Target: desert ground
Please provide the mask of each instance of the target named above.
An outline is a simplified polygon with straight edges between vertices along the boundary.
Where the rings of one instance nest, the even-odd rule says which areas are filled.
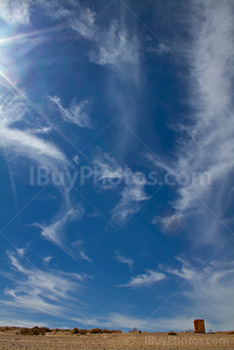
[[[173,336],[166,333],[140,333],[98,334],[73,334],[69,331],[63,331],[47,333],[43,335],[36,336],[24,335],[19,334],[19,330],[16,329],[8,331],[0,332],[0,350],[92,350],[109,350],[113,349],[120,350],[136,350],[153,349],[177,350],[181,349],[192,350],[203,350],[201,349],[211,350],[215,349],[222,350],[234,349],[234,334],[219,333],[211,334],[207,334],[179,333]]]

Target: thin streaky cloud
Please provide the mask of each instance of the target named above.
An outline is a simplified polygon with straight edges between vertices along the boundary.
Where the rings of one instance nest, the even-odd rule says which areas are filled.
[[[119,287],[129,287],[133,288],[144,287],[148,287],[154,284],[155,283],[160,282],[160,281],[165,279],[166,275],[163,273],[148,269],[150,270],[146,270],[146,272],[130,278],[129,282],[128,283],[119,285]]]
[[[81,101],[79,104],[74,98],[71,102],[69,107],[65,109],[62,105],[61,99],[57,96],[53,96],[47,95],[47,97],[49,100],[56,108],[60,113],[64,121],[71,123],[83,128],[84,127],[90,128],[91,127],[91,123],[90,119],[88,115],[85,111],[85,109],[89,103],[89,100]]]
[[[72,44],[74,42],[80,37],[80,33],[74,37],[56,56],[35,76],[31,81],[26,84],[22,90],[23,91],[24,91],[29,88],[32,84],[33,83],[58,59]],[[94,21],[95,21],[104,14],[104,13],[115,1],[116,0],[111,0],[107,5],[95,18]]]
[[[138,17],[123,0],[119,0],[128,10],[139,22],[140,23],[144,26],[161,45],[165,46],[165,49],[172,54],[172,55],[193,77],[197,79],[198,82],[203,84],[203,86],[207,89],[208,87],[204,82],[202,83],[196,75],[188,66],[188,65],[179,58],[174,51],[172,51],[170,47],[161,41],[157,35]],[[225,105],[222,106],[229,112],[232,113],[232,111]],[[222,103],[217,94],[217,96],[213,96],[217,99],[218,102]]]
[[[128,265],[128,266],[130,269],[131,271],[134,263],[134,260],[130,258],[125,257],[122,255],[117,251],[115,253],[116,260],[121,263]]]

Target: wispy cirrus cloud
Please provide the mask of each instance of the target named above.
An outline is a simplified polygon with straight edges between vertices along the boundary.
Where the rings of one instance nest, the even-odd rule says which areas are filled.
[[[31,2],[30,0],[23,0],[19,2],[20,1],[14,0],[2,0],[0,4],[0,18],[1,18],[7,23],[11,25],[28,25],[30,22]]]
[[[66,19],[68,26],[83,38],[95,44],[94,47],[89,53],[89,58],[91,62],[101,65],[107,65],[124,71],[124,64],[139,64],[139,42],[135,35],[131,36],[123,20],[113,20],[106,26],[101,26],[96,23],[95,20],[98,14],[87,7],[78,2],[70,9],[64,2],[63,6],[58,6],[58,2],[53,3],[48,5],[45,2],[44,7],[47,11],[48,15],[58,19]]]
[[[121,224],[129,218],[132,214],[136,213],[140,206],[140,203],[148,199],[145,189],[146,183],[147,183],[145,175],[141,172],[135,172],[130,168],[128,166],[119,164],[115,158],[106,153],[99,152],[99,157],[94,160],[94,164],[96,168],[97,178],[101,185],[100,188],[103,190],[111,190],[116,193],[118,198],[118,202],[112,210],[111,213],[111,218],[114,223]]]
[[[25,115],[29,112],[29,108],[26,96],[21,97],[15,96],[9,103],[5,103],[1,104],[0,109],[0,147],[7,147],[10,151],[14,151],[14,155],[25,156],[32,159],[37,162],[41,163],[46,162],[46,158],[60,162],[65,162],[66,158],[65,154],[55,145],[51,142],[45,140],[31,133],[27,128],[23,130],[17,126],[17,122],[18,123],[25,120]]]
[[[84,213],[84,209],[82,205],[78,203],[78,204],[71,207],[71,206],[61,210],[58,214],[56,214],[48,225],[40,223],[35,223],[32,225],[41,229],[41,235],[43,238],[60,247],[66,251],[69,252],[69,250],[66,246],[66,245],[64,241],[64,231],[66,226],[73,221],[81,219]]]
[[[115,207],[112,212],[112,220],[118,223],[122,223],[129,218],[129,216],[134,214],[139,210],[140,204],[144,201],[148,199],[144,188],[145,184],[139,183],[132,183],[131,185],[125,186],[125,187],[121,193],[121,198],[119,202]]]
[[[35,152],[37,152],[39,156],[44,156],[52,158],[63,161],[65,160],[64,154],[56,147],[52,143],[44,141],[35,136],[32,135],[24,131],[12,128],[3,127],[0,134],[1,140],[1,146],[5,146],[15,150],[15,152],[21,155],[28,156],[34,160],[35,160]]]
[[[125,27],[117,21],[113,20],[107,30],[101,30],[97,28],[94,28],[95,34],[92,39],[95,41],[97,47],[96,51],[91,52],[89,56],[91,61],[100,65],[109,65],[121,69],[121,67],[124,68],[123,64],[133,64],[137,65],[139,62],[139,43],[136,37],[130,37],[126,27]]]
[[[104,324],[108,327],[124,327],[127,329],[135,327],[146,330],[155,331],[169,331],[170,329],[179,330],[187,330],[192,328],[194,318],[203,318],[206,322],[206,329],[211,329],[215,331],[222,330],[232,330],[233,310],[230,306],[234,289],[233,277],[234,275],[234,266],[233,262],[229,262],[217,260],[212,260],[208,263],[198,267],[183,259],[178,256],[176,267],[166,266],[160,263],[158,269],[162,271],[164,277],[155,275],[148,273],[133,277],[129,282],[133,281],[133,287],[141,286],[148,286],[143,282],[149,280],[149,284],[165,279],[168,281],[175,280],[177,293],[173,293],[169,299],[159,307],[160,313],[155,309],[154,315],[140,318],[136,316],[127,314],[112,313],[106,316]],[[171,307],[172,311],[170,317],[163,317],[162,314],[164,307]],[[123,286],[132,286],[128,284]]]
[[[159,272],[152,270],[148,269],[150,270],[146,270],[146,272],[142,274],[138,274],[137,276],[133,277],[130,278],[129,282],[128,282],[125,284],[121,284],[120,287],[134,287],[132,288],[141,287],[147,287],[152,285],[153,284],[162,280],[166,277],[164,273]]]
[[[38,128],[44,127],[45,122],[42,118],[38,118],[33,107],[35,108],[26,95],[16,95],[12,97],[10,94],[9,101],[3,102],[0,106],[0,150],[4,155],[10,169],[12,164],[16,164],[17,161],[22,158],[26,160],[23,164],[27,166],[27,171],[29,171],[29,167],[33,164],[39,165],[45,167],[48,171],[52,171],[59,175],[60,168],[68,165],[68,161],[66,156],[62,150],[56,145],[52,139],[41,135],[39,136],[31,132],[33,123],[37,129]],[[53,184],[57,189],[61,196],[62,205],[68,209],[69,205],[69,196],[66,184],[59,186]],[[14,167],[14,175],[18,176],[21,170],[21,166]],[[12,190],[16,198],[16,191],[12,182]],[[29,114],[31,118],[27,118]]]
[[[13,98],[10,102],[1,104],[0,109],[0,148],[6,155],[7,162],[12,163],[16,163],[21,158],[31,162],[29,164],[25,162],[28,166],[27,170],[29,173],[29,167],[33,164],[42,166],[48,173],[51,171],[59,178],[60,170],[71,166],[64,153],[54,142],[50,136],[44,136],[44,119],[41,124],[41,118],[37,118],[33,113],[30,105],[26,96]],[[59,198],[60,202],[60,208],[57,213],[51,219],[47,219],[49,223],[41,222],[27,225],[37,227],[41,229],[41,237],[58,246],[74,258],[68,244],[66,244],[64,232],[68,224],[75,220],[79,220],[84,215],[84,210],[81,203],[72,205],[67,183],[63,181],[61,182],[50,182],[48,177],[47,187],[52,184],[58,190],[60,197],[51,197],[54,199]],[[32,120],[28,126],[28,112],[31,117],[35,117],[35,130],[31,128]],[[15,177],[20,174],[21,169],[15,167]],[[17,196],[13,183],[12,187],[15,197]],[[37,133],[38,130],[43,131],[42,133]]]
[[[42,258],[42,259],[45,264],[49,264],[50,262],[53,258],[54,257],[49,255]]]
[[[92,262],[92,260],[85,252],[81,251],[80,254],[80,258],[89,262]]]
[[[96,15],[96,13],[87,7],[81,6],[79,3],[79,8],[78,13],[75,17],[74,14],[70,13],[69,23],[72,29],[82,37],[89,40],[94,40],[95,34],[96,25],[94,23]]]
[[[82,101],[79,104],[74,98],[71,102],[69,107],[65,109],[62,105],[61,99],[57,96],[53,96],[47,95],[48,98],[51,103],[60,113],[64,121],[71,123],[83,128],[84,127],[91,128],[91,123],[90,119],[88,115],[85,111],[89,102],[88,100]]]
[[[116,12],[114,18],[104,24],[96,20],[100,15],[81,3],[76,3],[76,6],[72,9],[65,5],[61,6],[56,6],[48,11],[48,15],[60,20],[64,19],[69,27],[78,35],[78,37],[86,41],[88,47],[86,53],[91,63],[101,66],[108,70],[108,76],[106,76],[106,94],[110,102],[110,105],[116,109],[116,113],[124,120],[129,122],[132,127],[136,125],[143,88],[145,81],[141,64],[141,57],[143,53],[143,46],[135,25],[129,25],[130,21],[127,21],[127,9],[120,4],[119,11]],[[128,133],[126,128],[121,128],[119,137],[122,141],[121,144],[115,145],[119,152],[126,152],[127,148],[125,143],[129,142]]]
[[[31,129],[23,128],[18,126],[19,122],[23,123],[27,121],[26,116],[29,111],[29,107],[27,103],[27,99],[17,97],[12,99],[10,103],[1,105],[0,114],[0,147],[4,150],[6,149],[8,153],[12,155],[11,159],[7,158],[7,161],[11,162],[16,161],[19,157],[23,157],[32,161],[37,164],[42,165],[49,171],[52,171],[59,175],[59,167],[67,165],[68,163],[66,155],[52,142],[47,141],[43,138],[30,133]],[[63,230],[68,223],[83,216],[83,209],[81,204],[77,204],[72,207],[70,201],[66,182],[57,186],[54,182],[53,184],[59,191],[61,195],[61,207],[59,213],[54,216],[49,225],[38,223],[37,227],[41,228],[42,237],[62,247]]]
[[[212,260],[208,263],[197,268],[187,261],[183,259],[176,259],[180,262],[180,266],[176,268],[168,266],[159,266],[168,277],[172,277],[179,281],[180,285],[185,282],[179,293],[183,296],[183,306],[179,301],[177,306],[181,311],[181,313],[192,317],[195,313],[197,318],[205,318],[210,328],[217,330],[224,329],[230,329],[234,315],[233,310],[230,306],[230,302],[234,291],[233,275],[234,277],[234,266],[233,262],[229,262],[217,260]]]
[[[29,245],[29,243],[27,246],[20,248],[16,248],[16,251],[20,258],[23,258],[25,255],[28,249]]]
[[[90,52],[89,57],[91,61],[100,65],[109,65],[117,68],[123,68],[124,63],[139,64],[139,43],[136,36],[130,35],[123,20],[112,20],[108,27],[104,28],[98,25],[95,21],[97,14],[89,8],[77,1],[77,2],[54,0],[49,2],[44,0],[38,0],[36,3],[29,0],[24,0],[20,3],[15,0],[11,2],[8,0],[3,0],[0,7],[2,19],[8,23],[17,25],[21,24],[30,25],[30,15],[33,10],[35,5],[40,6],[47,15],[57,20],[66,20],[67,26],[80,35],[81,37],[94,43],[96,47]]]
[[[136,327],[139,329],[147,331],[169,331],[172,329],[176,331],[181,330],[186,330],[192,327],[193,323],[193,318],[184,316],[168,318],[166,316],[165,318],[159,317],[158,318],[154,317],[146,322],[146,318],[142,317],[142,318],[129,314],[112,313],[106,316],[105,321],[103,318],[103,326],[115,329],[115,328],[132,329]]]
[[[74,252],[73,254],[77,257],[88,262],[93,263],[92,259],[88,256],[84,248],[84,242],[82,240],[78,240],[71,243],[71,246]]]
[[[127,258],[122,255],[117,251],[115,253],[116,260],[121,263],[126,264],[128,265],[131,270],[132,270],[133,265],[134,263],[133,259]]]
[[[171,162],[166,162],[168,166],[162,166],[156,157],[153,162],[157,168],[170,174],[176,174],[176,178],[187,184],[177,182],[177,197],[172,204],[173,211],[172,215],[154,219],[156,223],[161,221],[162,226],[170,232],[174,228],[183,228],[183,222],[187,220],[193,220],[199,217],[199,228],[194,227],[201,243],[215,244],[222,230],[219,220],[215,220],[215,215],[225,222],[231,201],[232,192],[230,179],[234,170],[233,138],[234,124],[231,120],[233,112],[232,90],[233,78],[233,59],[234,55],[233,36],[234,31],[233,26],[234,15],[232,5],[226,1],[215,2],[210,1],[191,2],[192,12],[189,23],[185,24],[189,26],[192,40],[188,43],[180,44],[179,52],[181,59],[185,61],[192,73],[186,82],[191,93],[188,97],[188,106],[190,110],[189,120],[185,120],[186,124],[182,122],[178,125],[172,125],[173,130],[177,131],[178,142],[174,156],[178,159]]]
[[[9,315],[5,317],[3,316],[2,318],[1,316],[0,327],[2,327],[6,325],[14,327],[27,327],[31,328],[35,326],[36,325],[40,327],[47,327],[49,323],[45,322],[41,322],[36,320],[34,321],[18,317],[18,318],[14,316],[15,317],[10,317]],[[7,315],[7,312],[6,313]]]
[[[66,273],[62,271],[52,271],[42,270],[32,267],[34,268],[29,269],[23,266],[20,261],[16,258],[12,252],[7,253],[12,268],[14,272],[7,275],[7,278],[14,282],[14,285],[10,287],[6,287],[4,291],[6,298],[0,302],[9,307],[15,307],[30,311],[35,311],[43,313],[50,314],[61,317],[66,309],[67,305],[67,300],[72,298],[71,294],[80,287],[80,282],[89,277],[89,275],[73,273]]]

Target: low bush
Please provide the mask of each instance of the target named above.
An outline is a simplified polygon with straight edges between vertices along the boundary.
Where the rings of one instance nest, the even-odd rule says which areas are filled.
[[[112,333],[114,331],[107,329],[103,329],[102,332],[105,333]]]
[[[32,328],[29,333],[31,335],[39,335],[40,334],[40,330],[39,327],[36,326]]]
[[[178,334],[173,331],[171,331],[167,333],[169,334],[167,335],[176,335]]]
[[[91,335],[92,334],[98,334],[99,332],[99,334],[104,332],[100,329],[98,328],[94,328],[89,331]]]
[[[73,334],[78,334],[79,332],[79,330],[76,326],[72,331]]]
[[[37,326],[36,326],[32,328],[23,328],[20,330],[20,334],[23,335],[45,335],[46,332],[51,332],[51,330],[49,328],[45,327],[41,327],[41,328]]]
[[[112,330],[112,333],[122,333],[122,331],[120,330]]]
[[[31,328],[23,328],[20,330],[20,334],[23,335],[29,335],[30,329]]]
[[[86,329],[80,329],[79,332],[79,334],[87,334],[88,332],[88,330]]]
[[[46,332],[52,332],[52,330],[50,328],[46,327],[43,327],[39,328],[41,331],[42,332],[48,333]]]

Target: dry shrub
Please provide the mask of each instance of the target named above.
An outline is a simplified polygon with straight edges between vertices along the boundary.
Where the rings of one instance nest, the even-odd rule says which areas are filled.
[[[72,331],[73,334],[78,334],[79,332],[79,330],[76,326]]]
[[[40,330],[38,326],[36,326],[32,328],[30,332],[30,335],[39,335],[40,334]]]
[[[79,332],[79,334],[87,334],[88,332],[88,330],[86,329],[80,329]]]
[[[100,329],[98,328],[94,328],[89,331],[91,335],[92,334],[99,334],[104,332]]]
[[[112,333],[122,333],[122,331],[120,330],[112,330]]]
[[[173,331],[171,331],[167,333],[169,334],[167,335],[176,335],[178,334]]]
[[[102,332],[105,333],[112,333],[114,331],[107,329],[103,329]]]
[[[45,335],[46,332],[50,332],[52,331],[48,328],[46,327],[41,327],[41,328],[37,326],[36,326],[32,328],[23,328],[20,330],[20,334],[23,335]]]
[[[39,328],[40,332],[48,333],[46,332],[52,332],[52,330],[50,328],[46,327],[41,327]]]
[[[20,334],[23,335],[29,335],[31,329],[29,328],[23,328],[20,330]]]

